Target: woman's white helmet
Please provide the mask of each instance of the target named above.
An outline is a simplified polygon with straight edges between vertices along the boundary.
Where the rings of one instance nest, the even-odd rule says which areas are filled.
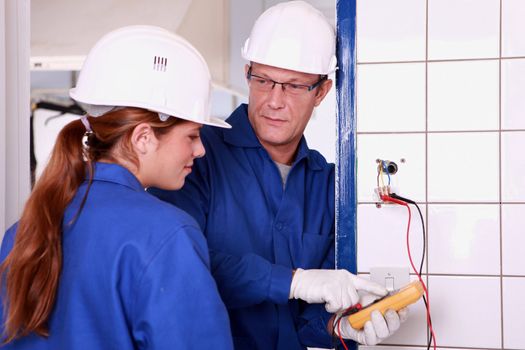
[[[210,117],[211,76],[206,62],[197,50],[184,39],[160,27],[140,25],[124,27],[111,32],[102,37],[89,52],[80,73],[76,87],[70,90],[70,97],[84,106],[89,114],[93,116],[101,115],[117,107],[138,107],[157,112],[163,121],[172,116],[202,124],[224,127],[231,127],[221,119]]]
[[[246,41],[241,51],[243,58],[250,61],[272,66],[306,73],[326,75],[335,71],[337,63],[335,52],[335,35],[333,27],[322,13],[309,4],[303,1],[291,1],[278,4],[269,8],[258,18],[253,27],[250,36]]]

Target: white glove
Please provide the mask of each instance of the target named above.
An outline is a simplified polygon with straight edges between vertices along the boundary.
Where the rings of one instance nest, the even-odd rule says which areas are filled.
[[[301,299],[309,303],[325,303],[325,307],[328,312],[333,313],[344,310],[358,303],[359,299],[358,290],[360,290],[377,295],[379,297],[386,295],[387,291],[383,286],[352,274],[346,270],[321,270],[311,269],[309,270],[297,269],[294,274],[291,285],[289,299]]]
[[[367,321],[362,330],[357,330],[351,327],[347,317],[343,317],[338,328],[337,321],[339,317],[336,317],[334,324],[334,333],[338,335],[340,334],[342,338],[353,340],[363,345],[375,345],[381,342],[386,338],[390,336],[398,330],[400,326],[408,317],[408,308],[404,308],[396,312],[390,309],[386,311],[384,317],[378,310],[371,312],[371,320]]]

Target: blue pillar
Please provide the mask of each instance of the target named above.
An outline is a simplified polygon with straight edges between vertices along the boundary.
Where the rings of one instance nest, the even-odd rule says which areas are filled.
[[[356,129],[355,96],[356,49],[355,45],[356,19],[356,0],[337,0],[336,16],[337,20],[337,50],[338,70],[336,74],[337,125],[336,150],[336,238],[336,268],[344,268],[353,273],[357,273],[356,253],[357,225],[356,218],[357,209],[356,168]],[[357,350],[357,344],[347,341],[349,350]]]
[[[354,273],[357,273],[356,258],[356,239],[357,235],[356,218],[357,194],[356,187],[356,129],[355,96],[356,50],[355,44],[356,20],[356,0],[337,0],[337,50],[338,70],[336,74],[337,125],[336,168],[336,267],[346,269]]]

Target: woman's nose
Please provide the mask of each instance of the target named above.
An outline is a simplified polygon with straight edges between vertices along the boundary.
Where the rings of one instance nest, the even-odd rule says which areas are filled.
[[[194,158],[200,158],[204,156],[206,152],[205,153],[205,149],[200,138],[199,138],[194,146],[194,150],[193,154]]]

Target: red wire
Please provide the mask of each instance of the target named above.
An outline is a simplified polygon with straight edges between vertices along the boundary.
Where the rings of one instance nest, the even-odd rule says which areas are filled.
[[[383,201],[387,201],[395,203],[406,207],[408,211],[408,222],[406,240],[407,247],[409,259],[413,270],[417,276],[423,287],[426,296],[427,302],[426,310],[427,308],[427,321],[431,333],[433,338],[433,348],[436,349],[436,339],[435,334],[433,330],[431,321],[430,316],[430,301],[429,297],[428,290],[421,276],[417,270],[414,264],[412,259],[410,250],[409,237],[411,218],[411,210],[408,204],[405,202],[392,197],[383,195],[381,198]]]
[[[340,340],[342,344],[345,349],[346,350],[350,350],[347,347],[345,342],[341,335],[340,322],[341,324],[341,317],[337,322],[338,331],[338,335]]]

